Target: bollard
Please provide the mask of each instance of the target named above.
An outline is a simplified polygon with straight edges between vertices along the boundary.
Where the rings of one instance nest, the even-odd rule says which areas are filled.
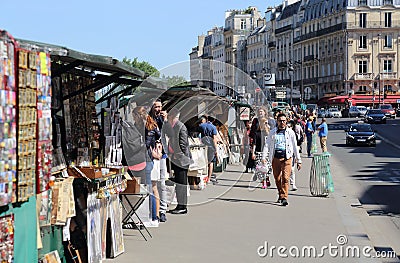
[[[334,191],[334,187],[330,169],[329,158],[330,154],[326,152],[321,154],[314,154],[313,157],[311,169],[310,174],[310,191],[313,196],[327,197],[330,193]]]

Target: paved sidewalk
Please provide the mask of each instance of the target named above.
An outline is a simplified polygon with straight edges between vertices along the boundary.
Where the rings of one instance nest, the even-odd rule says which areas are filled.
[[[309,190],[309,175],[312,158],[303,158],[303,167],[300,173],[296,171],[298,191],[290,192],[289,199],[289,206],[283,207],[274,202],[277,200],[277,192],[273,179],[271,188],[264,190],[259,186],[255,188],[252,179],[252,174],[242,173],[243,166],[230,165],[227,170],[219,175],[219,185],[208,185],[206,189],[201,191],[191,190],[189,213],[185,215],[174,215],[168,214],[168,222],[160,224],[160,228],[149,228],[153,236],[146,243],[137,230],[124,230],[125,246],[125,253],[114,259],[105,262],[266,262],[379,262],[364,257],[358,258],[348,258],[340,256],[340,249],[333,249],[331,253],[339,250],[339,256],[330,256],[327,248],[322,252],[326,256],[319,258],[301,257],[302,249],[312,246],[316,248],[317,254],[321,254],[322,246],[337,246],[342,249],[345,256],[347,246],[359,246],[361,253],[364,246],[372,246],[357,216],[352,210],[350,202],[343,193],[341,185],[344,181],[340,178],[335,185],[335,193],[326,198],[312,197]],[[286,246],[287,259],[279,257],[277,249],[273,249],[273,255],[260,256],[257,252],[265,253],[265,249],[259,247],[267,244],[269,249],[273,246]],[[338,246],[337,239],[338,235],[345,235],[349,242],[342,246]],[[295,252],[296,246],[299,250],[300,257],[295,259],[288,251]]]

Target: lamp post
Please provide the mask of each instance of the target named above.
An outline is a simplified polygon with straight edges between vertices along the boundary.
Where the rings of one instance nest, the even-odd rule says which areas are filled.
[[[290,104],[292,107],[293,103],[293,76],[294,71],[293,64],[292,60],[289,60],[288,63],[288,73],[290,77],[291,84],[290,89]]]

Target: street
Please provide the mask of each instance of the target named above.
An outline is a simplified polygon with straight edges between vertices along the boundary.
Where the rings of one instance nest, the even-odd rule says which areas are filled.
[[[384,248],[388,249],[392,247],[400,248],[400,206],[399,202],[400,198],[400,138],[398,137],[400,122],[398,119],[394,120],[388,120],[386,124],[372,124],[373,128],[377,133],[379,139],[376,147],[356,146],[345,146],[345,133],[344,129],[351,123],[359,121],[355,118],[351,119],[342,118],[344,119],[328,119],[329,126],[330,130],[328,138],[329,151],[340,167],[345,180],[345,194],[354,198],[356,206],[368,215],[368,219],[363,222],[366,224],[369,238],[376,234],[377,242],[386,242]],[[333,172],[337,177],[339,174],[333,170]]]

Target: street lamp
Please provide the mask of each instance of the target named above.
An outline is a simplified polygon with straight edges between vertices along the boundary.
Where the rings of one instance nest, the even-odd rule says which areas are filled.
[[[290,104],[292,107],[293,103],[293,80],[294,70],[292,60],[289,60],[288,63],[288,73],[290,77],[291,84],[290,89]]]

